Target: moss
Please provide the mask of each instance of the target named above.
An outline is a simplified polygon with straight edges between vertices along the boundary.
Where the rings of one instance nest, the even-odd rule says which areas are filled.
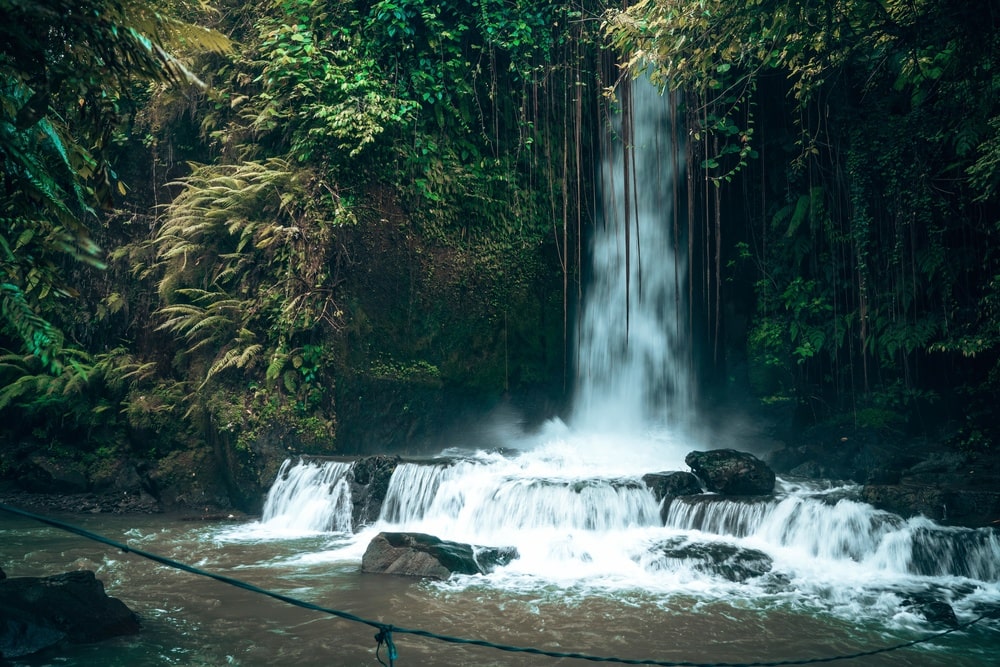
[[[253,452],[254,444],[269,433],[280,432],[295,451],[322,454],[333,454],[337,423],[334,417],[319,409],[307,411],[301,403],[275,392],[263,388],[250,386],[243,394],[230,389],[221,389],[207,398],[206,407],[215,429],[232,440],[235,450],[248,454]]]
[[[228,493],[223,483],[219,467],[211,451],[203,447],[170,452],[158,461],[151,477],[158,490],[161,501],[168,506],[223,505],[227,504]]]

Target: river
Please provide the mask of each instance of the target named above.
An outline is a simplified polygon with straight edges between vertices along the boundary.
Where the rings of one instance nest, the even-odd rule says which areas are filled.
[[[639,480],[642,471],[675,469],[684,445],[655,438],[624,448],[554,427],[539,441],[504,453],[451,450],[437,458],[401,464],[394,473],[380,520],[370,526],[352,526],[345,504],[347,462],[290,460],[271,491],[262,518],[240,522],[192,522],[168,515],[78,515],[59,518],[123,543],[314,604],[399,627],[500,644],[631,659],[701,663],[737,663],[819,659],[868,651],[929,636],[948,627],[926,621],[910,599],[931,599],[951,605],[960,624],[993,612],[1000,603],[1000,544],[995,531],[946,528],[922,519],[903,520],[856,501],[856,487],[780,478],[773,498],[675,500],[664,522],[652,495]],[[275,665],[376,665],[374,629],[161,565],[50,527],[0,513],[0,562],[9,576],[40,576],[80,568],[94,569],[110,594],[123,600],[143,618],[141,634],[86,646],[71,646],[13,663],[28,666]],[[369,540],[380,530],[420,531],[475,544],[517,547],[521,557],[487,575],[455,576],[444,582],[360,573],[360,559]],[[970,667],[995,664],[1000,625],[994,617],[920,645],[834,664]],[[590,663],[446,642],[396,632],[397,665],[569,665]]]

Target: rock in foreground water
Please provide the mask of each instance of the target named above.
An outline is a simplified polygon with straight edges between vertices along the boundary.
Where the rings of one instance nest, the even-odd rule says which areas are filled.
[[[771,571],[773,563],[771,557],[759,550],[747,548],[724,542],[697,542],[689,541],[685,538],[677,538],[666,541],[660,545],[661,557],[659,564],[663,568],[671,570],[681,567],[689,567],[695,570],[721,577],[733,582],[741,583],[753,578],[763,576]]]
[[[442,579],[446,579],[452,574],[482,574],[507,564],[519,555],[514,547],[483,547],[442,540],[432,535],[417,533],[381,532],[371,541],[362,559],[362,572],[391,574]]]
[[[0,657],[11,658],[32,654],[64,640],[75,643],[91,643],[117,636],[137,633],[140,629],[139,618],[120,600],[107,596],[102,582],[90,570],[81,570],[48,577],[16,577],[0,580]]]

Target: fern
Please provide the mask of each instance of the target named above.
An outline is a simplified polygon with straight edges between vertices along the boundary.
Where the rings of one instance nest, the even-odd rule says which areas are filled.
[[[228,369],[246,369],[253,365],[263,350],[263,345],[253,342],[255,336],[247,330],[243,330],[235,345],[226,350],[223,354],[219,356],[209,369],[199,389],[205,386],[214,376]]]
[[[159,329],[176,335],[183,343],[183,355],[191,370],[192,398],[203,395],[207,385],[234,371],[262,374],[261,381],[274,389],[294,392],[300,387],[286,388],[283,378],[289,364],[288,340],[318,326],[336,326],[339,311],[332,303],[332,290],[328,283],[334,224],[315,215],[312,208],[316,195],[309,190],[317,181],[316,175],[278,159],[227,165],[191,165],[191,174],[175,184],[181,192],[164,210],[161,227],[154,241],[162,306],[158,309]]]

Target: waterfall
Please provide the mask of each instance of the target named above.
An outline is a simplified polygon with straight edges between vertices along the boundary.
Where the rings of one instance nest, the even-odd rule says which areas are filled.
[[[676,183],[683,175],[674,171],[679,140],[672,133],[670,96],[663,96],[647,78],[621,84],[630,88],[622,92],[622,100],[631,100],[625,115],[616,113],[602,143],[601,186],[602,207],[590,241],[591,281],[587,283],[578,337],[576,380],[572,424],[582,428],[638,430],[682,423],[691,413],[688,341],[680,324],[681,284],[687,270],[681,243],[675,244]],[[631,176],[626,182],[626,168]]]
[[[345,539],[351,544],[331,550],[330,560],[358,559],[376,531],[416,531],[470,544],[517,548],[519,558],[472,583],[455,576],[448,586],[493,586],[503,590],[570,590],[629,596],[637,591],[665,599],[673,595],[732,600],[767,609],[779,604],[849,618],[877,615],[881,622],[907,614],[906,600],[916,591],[946,601],[967,618],[983,605],[1000,603],[1000,541],[995,530],[950,529],[919,517],[907,520],[860,502],[859,487],[780,482],[773,496],[757,498],[724,497],[708,494],[663,500],[662,507],[642,479],[646,473],[685,469],[684,454],[699,447],[683,436],[692,408],[688,342],[678,319],[686,260],[673,237],[674,169],[670,106],[648,81],[638,81],[631,92],[631,129],[615,119],[604,143],[602,213],[591,240],[593,269],[581,315],[573,412],[567,425],[554,419],[541,433],[514,441],[504,453],[457,448],[428,461],[401,462],[391,476],[378,522]],[[269,495],[260,527],[276,534],[316,531],[351,533],[350,463],[286,461]],[[635,167],[631,182],[623,181],[624,159]],[[626,189],[630,190],[629,219],[625,215]]]
[[[285,534],[307,534],[313,532],[350,532],[352,528],[352,509],[350,489],[346,475],[352,469],[353,463],[299,459],[283,461],[276,480],[267,494],[260,523]]]

